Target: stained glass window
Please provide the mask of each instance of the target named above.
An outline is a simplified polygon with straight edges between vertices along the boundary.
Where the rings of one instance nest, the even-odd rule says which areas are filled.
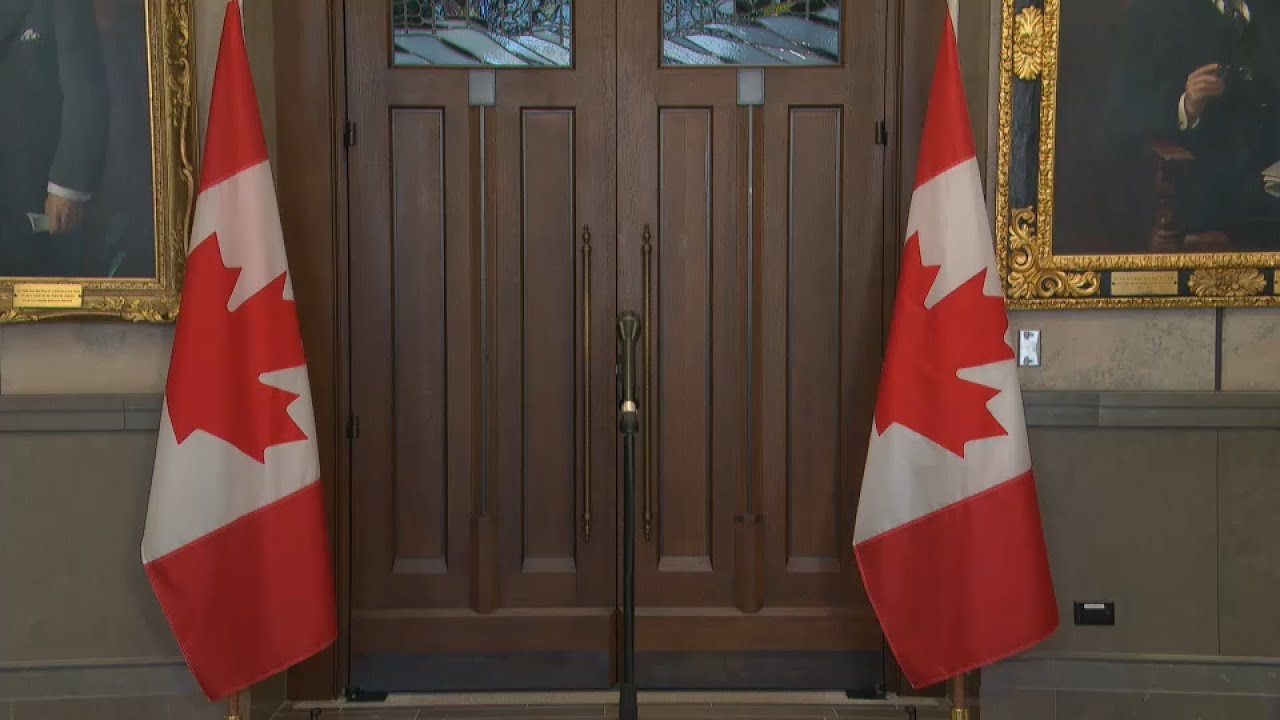
[[[663,52],[663,65],[811,66],[832,65],[840,63],[841,0],[663,0]]]
[[[394,62],[397,66],[495,67],[569,67],[572,63],[572,0],[390,0],[392,7]]]

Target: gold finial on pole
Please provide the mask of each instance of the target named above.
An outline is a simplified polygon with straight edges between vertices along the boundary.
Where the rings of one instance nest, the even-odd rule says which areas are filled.
[[[951,716],[952,720],[969,720],[970,717],[966,694],[966,674],[961,674],[951,678],[949,681],[948,693],[951,703],[952,709]]]

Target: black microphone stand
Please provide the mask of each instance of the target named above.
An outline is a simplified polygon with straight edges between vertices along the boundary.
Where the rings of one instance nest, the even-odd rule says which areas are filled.
[[[640,318],[633,312],[628,311],[621,314],[618,321],[618,335],[620,343],[620,403],[619,426],[623,441],[623,543],[624,549],[623,572],[623,593],[624,597],[622,679],[619,700],[619,720],[636,720],[638,715],[637,691],[635,680],[635,556],[634,520],[635,470],[635,436],[639,429],[639,410],[637,402],[635,356],[641,329]]]

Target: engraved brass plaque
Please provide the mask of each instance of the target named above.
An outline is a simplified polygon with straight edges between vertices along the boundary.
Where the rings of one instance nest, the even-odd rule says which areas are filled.
[[[15,283],[13,306],[17,308],[62,309],[80,309],[83,304],[83,285],[64,283]]]
[[[1111,296],[1175,296],[1179,294],[1179,276],[1177,271],[1134,271],[1130,272],[1111,272]]]

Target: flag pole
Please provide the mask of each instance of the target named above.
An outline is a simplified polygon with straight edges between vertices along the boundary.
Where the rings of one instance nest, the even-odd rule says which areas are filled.
[[[952,707],[952,711],[951,716],[952,720],[969,720],[970,717],[966,694],[966,684],[967,674],[962,673],[953,677],[949,680],[949,695]]]
[[[239,691],[232,693],[228,700],[228,708],[226,716],[226,720],[241,720],[240,703],[240,692]]]

